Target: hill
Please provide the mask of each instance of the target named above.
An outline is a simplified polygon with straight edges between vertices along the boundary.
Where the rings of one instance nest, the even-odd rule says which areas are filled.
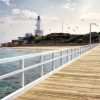
[[[41,36],[39,37],[31,35],[33,34],[29,35],[27,35],[29,34],[25,35],[25,37],[19,37],[18,40],[12,40],[12,42],[4,44],[2,45],[5,46],[18,46],[33,45],[66,45],[70,44],[77,45],[84,44],[88,44],[90,40],[90,34],[80,35],[65,33],[53,33],[49,34],[45,36]],[[99,36],[100,32],[96,33],[98,32],[93,32],[91,33],[92,37],[92,43],[98,43],[99,41]]]

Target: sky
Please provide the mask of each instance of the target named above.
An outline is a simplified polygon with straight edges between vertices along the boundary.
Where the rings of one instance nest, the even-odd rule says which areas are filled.
[[[0,0],[0,43],[3,42],[9,42],[13,39],[17,39],[20,36],[24,36],[26,32],[27,33],[32,33],[34,34],[35,25],[36,23],[36,19],[38,15],[41,16],[41,25],[43,32],[44,30],[44,35],[54,32],[62,32],[62,22],[63,24],[63,31],[64,33],[79,34],[84,34],[89,33],[89,24],[92,23],[97,23],[93,25],[92,26],[92,31],[100,31],[100,9],[100,0]]]

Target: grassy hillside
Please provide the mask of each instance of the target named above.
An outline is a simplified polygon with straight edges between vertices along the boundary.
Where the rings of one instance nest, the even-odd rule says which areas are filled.
[[[53,45],[53,43],[57,44],[61,43],[59,44],[64,43],[89,43],[90,39],[89,41],[90,34],[80,35],[75,35],[67,33],[52,33],[45,36],[41,37],[36,37],[33,39],[33,43],[38,44],[38,43],[41,44],[47,44],[52,43]],[[99,33],[93,32],[92,33],[92,43],[100,42],[99,41]]]
[[[41,37],[34,36],[32,35],[27,37],[23,37],[20,39],[16,40],[12,40],[12,42],[10,43],[6,43],[7,46],[17,46],[32,45],[62,45],[75,44],[79,44],[77,45],[82,44],[88,44],[90,40],[90,34],[80,35],[71,34],[67,33],[52,33],[50,34],[49,34],[45,36],[39,36]],[[92,37],[92,43],[98,43],[99,41],[99,37],[100,31],[99,33],[95,32],[93,32],[91,33]],[[4,45],[5,47],[5,44]]]

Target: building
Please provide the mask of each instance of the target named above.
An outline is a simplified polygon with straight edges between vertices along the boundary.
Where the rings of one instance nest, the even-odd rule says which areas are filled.
[[[35,36],[43,36],[43,30],[41,30],[41,19],[39,15],[36,20],[36,27],[35,32]]]
[[[24,40],[24,37],[18,37],[18,40]]]
[[[31,37],[32,36],[34,35],[31,33],[26,33],[25,36],[27,38]]]
[[[12,40],[12,42],[11,42],[14,46],[18,46],[19,42],[18,40]]]

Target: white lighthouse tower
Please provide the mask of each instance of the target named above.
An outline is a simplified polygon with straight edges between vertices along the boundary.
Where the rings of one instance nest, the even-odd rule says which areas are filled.
[[[35,32],[35,36],[43,36],[43,30],[41,30],[41,19],[39,15],[36,20],[36,27]]]

